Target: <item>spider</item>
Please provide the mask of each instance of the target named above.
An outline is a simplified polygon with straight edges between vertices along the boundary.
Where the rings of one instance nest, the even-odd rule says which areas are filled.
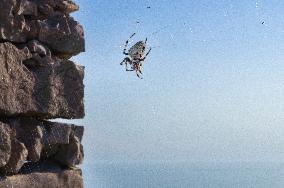
[[[126,67],[126,71],[135,71],[138,78],[142,79],[143,78],[139,75],[142,74],[141,67],[142,67],[142,63],[146,58],[149,54],[151,50],[151,46],[150,48],[144,57],[145,48],[146,50],[147,39],[147,37],[145,41],[140,41],[138,42],[129,49],[127,53],[126,50],[128,49],[126,49],[130,39],[137,33],[133,33],[127,41],[126,40],[125,46],[123,52],[124,55],[129,56],[124,58],[120,65],[123,65],[124,62]],[[131,65],[131,69],[128,69],[128,64]]]

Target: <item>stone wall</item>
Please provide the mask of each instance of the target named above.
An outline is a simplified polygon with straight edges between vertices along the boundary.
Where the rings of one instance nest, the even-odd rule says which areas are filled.
[[[84,74],[84,67],[80,66],[69,60],[73,56],[84,51],[84,33],[81,25],[72,18],[69,14],[79,9],[78,5],[69,0],[0,0],[0,7],[0,134],[0,187],[28,188],[43,187],[62,187],[67,188],[71,187],[78,188],[83,187],[82,172],[76,166],[82,163],[83,157],[83,148],[81,144],[84,128],[80,126],[51,122],[47,120],[57,118],[76,119],[84,117],[84,106],[83,102],[84,90],[83,80]]]

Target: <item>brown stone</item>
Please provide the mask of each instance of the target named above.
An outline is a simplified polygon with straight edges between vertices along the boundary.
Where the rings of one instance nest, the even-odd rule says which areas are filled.
[[[11,153],[11,131],[10,127],[5,124],[1,122],[0,123],[0,168],[4,166],[8,163]]]
[[[5,167],[1,169],[2,173],[7,174],[15,174],[19,172],[19,171],[22,167],[26,161],[27,159],[28,152],[24,144],[20,142],[19,142],[16,138],[12,140],[11,145],[12,150],[11,153],[9,161]]]
[[[16,42],[26,42],[26,33],[30,30],[26,26],[24,15],[19,14],[19,1],[13,0],[4,0],[6,1],[1,0],[0,3],[0,40]]]
[[[64,58],[69,58],[74,55],[76,55],[81,52],[85,51],[84,33],[82,26],[71,17],[63,14],[59,12],[55,12],[50,18],[39,22],[40,24],[38,40],[48,45],[51,50],[58,56]]]
[[[0,43],[0,113],[0,117],[28,116],[46,118],[66,118],[70,119],[75,118],[80,118],[84,117],[83,92],[84,87],[83,82],[84,71],[83,67],[76,65],[72,62],[67,60],[53,59],[47,60],[45,66],[37,67],[25,65],[25,61],[33,57],[27,48],[20,50],[10,43]]]
[[[28,150],[28,154],[27,158],[29,162],[35,163],[41,161],[39,160],[53,159],[62,165],[72,167],[81,164],[84,156],[83,149],[81,142],[82,137],[84,128],[81,126],[77,126],[69,124],[59,123],[54,122],[42,121],[31,118],[20,118],[16,119],[15,118],[11,119],[1,120],[8,125],[15,131],[16,137]]]
[[[49,163],[47,164],[42,164],[33,170],[32,168],[28,168],[28,170],[22,174],[12,176],[4,177],[6,178],[0,176],[0,187],[26,188],[83,188],[83,181],[82,174],[81,170],[77,169],[63,169],[56,165],[57,164]]]
[[[79,6],[75,4],[75,3],[70,0],[58,0],[60,1],[56,1],[56,8],[62,12],[66,14],[70,14],[72,12],[79,10]]]
[[[84,75],[84,68],[67,59],[85,50],[84,32],[82,26],[72,18],[69,14],[80,9],[72,0],[0,0],[0,130],[0,187],[29,188],[57,188],[62,187],[79,188],[83,187],[81,170],[76,170],[76,165],[81,164],[84,157],[83,147],[81,143],[84,131],[83,127],[70,124],[51,122],[46,119],[61,118],[71,119],[84,117],[84,107],[83,103],[84,89],[83,81]]]
[[[70,134],[69,141],[69,143],[64,145],[61,145],[58,149],[58,151],[55,156],[55,160],[59,162],[60,164],[65,165],[69,167],[73,167],[80,164],[83,160],[84,155],[83,152],[83,148],[78,137],[73,134]]]
[[[67,59],[74,55],[76,55],[81,52],[85,51],[84,33],[81,25],[68,15],[71,12],[78,10],[79,7],[73,2],[69,0],[62,0],[52,1],[42,0],[38,1],[18,0],[7,0],[3,1],[0,1],[0,41],[7,41],[19,43],[26,43],[30,39],[36,39],[47,44],[48,47],[54,51],[55,55]]]
[[[74,167],[82,162],[84,155],[81,141],[84,127],[68,124],[52,122],[38,120],[31,118],[11,118],[0,120],[0,171],[3,174],[16,174],[27,161],[30,164],[35,164],[40,161],[51,160],[57,161],[58,164],[70,167]]]

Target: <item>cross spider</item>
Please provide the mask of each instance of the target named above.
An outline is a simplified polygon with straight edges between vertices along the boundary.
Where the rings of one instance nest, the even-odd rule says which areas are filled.
[[[149,54],[151,50],[151,46],[150,48],[144,57],[145,48],[146,50],[147,37],[145,41],[140,41],[138,42],[129,49],[127,53],[126,50],[128,49],[126,49],[130,39],[137,33],[133,33],[127,41],[126,40],[125,46],[123,52],[124,56],[125,55],[130,57],[125,57],[121,63],[119,64],[122,65],[123,65],[124,62],[125,64],[126,71],[135,71],[137,76],[138,77],[142,79],[143,78],[139,75],[142,74],[141,67],[142,67],[142,63],[146,58]],[[128,64],[131,65],[131,69],[128,69]]]

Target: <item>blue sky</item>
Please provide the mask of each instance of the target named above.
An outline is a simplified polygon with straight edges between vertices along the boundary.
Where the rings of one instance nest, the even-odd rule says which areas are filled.
[[[114,1],[92,0],[76,0],[80,7],[80,11],[72,15],[84,26],[86,38],[86,52],[72,59],[86,67],[85,90],[86,116],[84,120],[75,120],[80,124],[85,125],[86,129],[84,140],[85,154],[85,166],[95,162],[168,161],[283,161],[284,157],[284,56],[284,1],[276,0],[243,0],[239,1],[227,0],[214,1],[210,0],[195,1],[191,0],[172,1],[168,0],[118,0]],[[133,32],[137,33],[131,44],[146,37],[153,49],[143,65],[143,80],[138,80],[133,72],[125,72],[123,67],[119,65],[124,57],[121,47]]]

